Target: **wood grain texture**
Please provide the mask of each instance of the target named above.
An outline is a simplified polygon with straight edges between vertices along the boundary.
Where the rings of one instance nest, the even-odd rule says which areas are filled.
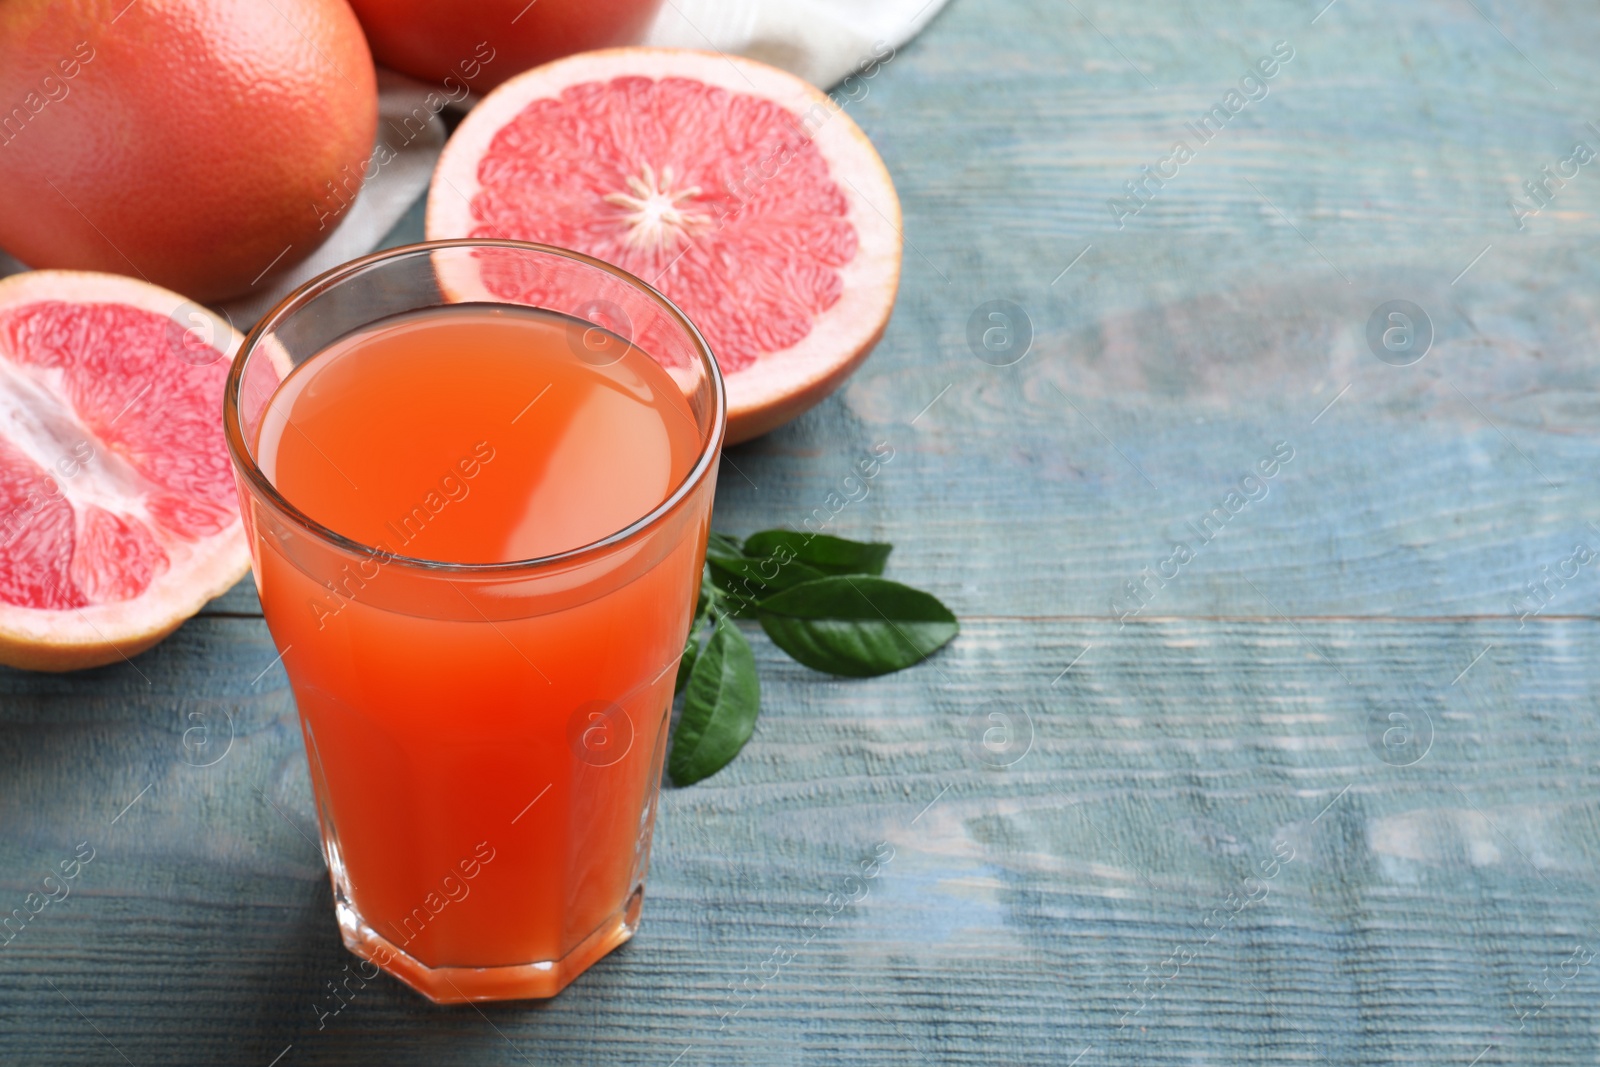
[[[1296,2],[1072,4],[957,0],[848,105],[883,153],[903,197],[908,242],[904,288],[885,341],[840,394],[790,427],[728,453],[716,523],[737,534],[825,515],[829,531],[896,543],[888,574],[933,590],[962,616],[962,637],[923,667],[870,682],[832,680],[797,667],[752,630],[763,681],[763,718],[741,758],[711,780],[663,795],[642,934],[551,1003],[439,1010],[383,979],[326,1019],[313,1005],[348,962],[334,928],[292,703],[248,582],[137,662],[66,677],[0,674],[0,914],[84,840],[97,850],[73,893],[0,948],[0,1060],[7,1063],[482,1064],[1592,1064],[1600,1052],[1600,896],[1600,622],[1595,564],[1513,606],[1581,543],[1600,551],[1592,468],[1600,418],[1599,171],[1587,165],[1520,231],[1505,201],[1600,122],[1600,15],[1574,4]],[[1262,100],[1251,103],[1119,229],[1107,205],[1280,39],[1296,49]],[[1409,368],[1379,362],[1364,338],[1371,311],[1392,298],[1421,304],[1436,331],[1430,353]],[[966,340],[973,310],[1000,298],[1024,308],[1034,336],[1027,357],[1006,368],[979,361]],[[1295,456],[1205,544],[1191,530],[1281,441]],[[883,842],[895,851],[862,898],[813,935],[804,923]],[[844,480],[877,441],[895,456],[865,488]],[[1149,580],[1181,539],[1195,554],[1172,578]],[[421,235],[415,213],[392,239]]]

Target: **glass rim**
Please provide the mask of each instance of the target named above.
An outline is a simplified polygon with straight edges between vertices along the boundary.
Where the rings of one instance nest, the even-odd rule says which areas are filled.
[[[726,431],[727,398],[721,369],[700,331],[675,303],[650,284],[619,267],[578,251],[533,242],[492,238],[468,238],[418,242],[379,250],[342,263],[298,286],[268,311],[249,331],[231,363],[224,387],[223,412],[225,442],[233,464],[250,489],[310,534],[354,554],[430,571],[471,576],[495,576],[571,562],[629,540],[659,523],[701,484],[718,458]],[[643,293],[683,329],[709,373],[713,395],[712,428],[689,472],[661,503],[620,530],[586,544],[544,556],[490,563],[458,563],[408,556],[367,545],[316,521],[286,499],[262,472],[245,440],[239,408],[245,366],[265,336],[300,308],[350,276],[376,264],[449,249],[505,248],[560,257],[602,270]]]

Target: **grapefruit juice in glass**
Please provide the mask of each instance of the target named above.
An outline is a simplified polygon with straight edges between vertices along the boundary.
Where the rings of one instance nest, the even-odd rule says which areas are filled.
[[[438,1002],[550,996],[637,929],[676,670],[697,596],[725,412],[720,375],[699,334],[667,300],[624,272],[570,252],[510,242],[459,241],[382,252],[324,275],[287,299],[251,333],[229,379],[224,412],[264,614],[296,697],[340,931],[347,946]]]

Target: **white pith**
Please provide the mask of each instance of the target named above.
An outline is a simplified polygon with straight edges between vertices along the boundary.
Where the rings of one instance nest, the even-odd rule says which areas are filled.
[[[485,155],[495,134],[535,100],[555,96],[571,85],[628,75],[689,78],[735,93],[764,96],[803,119],[847,204],[846,218],[858,233],[858,250],[850,262],[836,269],[843,287],[840,301],[813,321],[811,332],[796,345],[760,355],[750,366],[726,375],[731,444],[753,434],[735,432],[735,423],[802,395],[789,418],[821,398],[863,359],[886,325],[898,286],[902,247],[900,205],[891,180],[874,148],[851,118],[816,88],[778,69],[738,57],[674,49],[624,48],[578,54],[523,73],[500,86],[471,111],[446,145],[427,199],[426,234],[429,239],[468,238],[480,224],[471,211],[471,200],[481,189],[475,163]],[[440,261],[440,283],[458,299],[493,299],[464,260]],[[676,240],[693,239],[692,227],[677,227]],[[669,183],[661,181],[656,193],[670,195]],[[652,161],[640,160],[640,174]],[[689,205],[674,200],[676,211]]]
[[[60,391],[53,390],[63,372],[16,365],[0,343],[0,433],[51,475],[72,508],[81,535],[84,508],[90,504],[143,521],[168,558],[168,565],[142,593],[128,600],[64,609],[41,609],[0,602],[0,640],[65,648],[105,648],[135,642],[175,625],[237,582],[250,565],[242,524],[236,515],[221,532],[192,541],[182,540],[151,521],[143,498],[157,487],[82,426]],[[124,304],[185,321],[203,313],[227,358],[236,353],[243,338],[226,321],[208,312],[196,312],[194,304],[174,292],[121,276],[65,271],[34,271],[0,280],[0,309],[43,301]],[[90,443],[94,458],[69,478],[55,464],[83,439]],[[133,388],[128,399],[132,405],[160,401]]]
[[[608,194],[604,201],[629,210],[624,219],[630,226],[626,239],[627,244],[663,250],[671,248],[716,224],[712,216],[679,202],[693,199],[702,193],[698,185],[675,190],[672,167],[666,166],[658,179],[650,163],[641,164],[642,176],[629,176],[627,183],[630,192]]]
[[[133,516],[148,525],[151,520],[143,501],[156,487],[82,425],[61,397],[64,372],[59,369],[18,366],[10,362],[9,354],[0,343],[0,435],[53,478],[59,492],[73,508],[81,531],[84,509],[94,505],[114,513]],[[130,407],[145,399],[135,389],[128,402]],[[92,458],[78,464],[76,457],[86,454]],[[6,535],[0,524],[0,539]]]

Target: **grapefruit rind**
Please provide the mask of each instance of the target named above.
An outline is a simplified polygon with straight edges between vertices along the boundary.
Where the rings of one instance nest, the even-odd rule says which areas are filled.
[[[162,543],[170,565],[133,599],[61,609],[36,608],[0,602],[0,663],[31,670],[65,671],[113,663],[140,653],[166,637],[213,598],[227,591],[249,571],[250,557],[241,521],[235,513],[221,531],[189,541],[173,538]],[[200,314],[210,321],[215,345],[231,361],[244,339],[227,320],[172,291],[119,275],[66,271],[34,271],[0,279],[0,310],[45,301],[92,304],[123,304],[188,323]]]
[[[733,56],[688,50],[629,47],[578,54],[532,69],[502,84],[469,113],[446,146],[428,194],[425,229],[429,240],[470,237],[482,224],[472,210],[472,199],[482,190],[477,167],[498,132],[535,100],[557,96],[569,86],[630,76],[691,78],[732,93],[762,96],[787,109],[808,128],[848,206],[845,218],[856,230],[859,245],[851,260],[837,269],[843,288],[838,302],[813,320],[811,331],[793,346],[762,354],[753,364],[725,375],[728,403],[728,444],[756,437],[798,416],[834,391],[863,361],[886,329],[898,287],[902,252],[901,211],[893,183],[876,150],[854,121],[829,97],[797,77],[761,63]],[[440,288],[453,300],[494,300],[471,265],[458,258],[439,258]]]
[[[257,284],[304,261],[333,234],[366,175],[388,160],[373,152],[378,126],[378,92],[369,48],[357,19],[344,0],[272,0],[266,3],[165,0],[155,3],[54,0],[0,4],[0,142],[0,244],[21,262],[40,268],[129,273],[208,301],[258,293]]]

